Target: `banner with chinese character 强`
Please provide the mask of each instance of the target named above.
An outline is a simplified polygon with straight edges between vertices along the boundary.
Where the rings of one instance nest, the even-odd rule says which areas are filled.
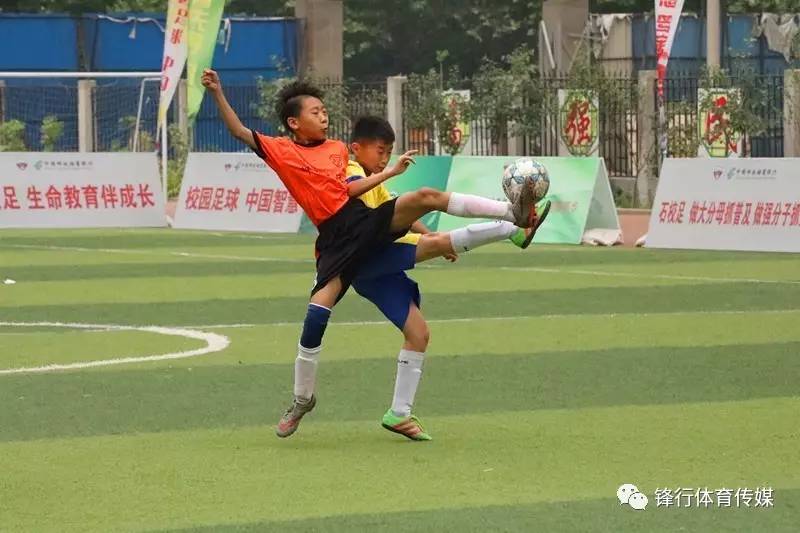
[[[657,190],[646,243],[646,247],[722,250],[800,252],[800,182],[796,170],[800,162],[799,158],[727,159],[694,158],[665,160]]]
[[[734,129],[730,120],[730,109],[741,104],[741,91],[737,89],[716,88],[710,89],[698,88],[697,107],[699,144],[698,149],[698,157],[741,157],[744,153],[744,141],[742,133]]]
[[[560,89],[558,93],[559,109],[559,148],[558,155],[563,156],[587,156],[596,154],[599,143],[599,122],[597,93],[589,90],[570,90]]]
[[[238,231],[287,232],[297,233],[303,212],[272,169],[250,153],[191,153],[188,158],[174,220],[174,228]]]
[[[581,243],[587,233],[602,230],[603,235],[608,235],[608,242],[617,242],[621,239],[620,227],[607,173],[603,159],[595,157],[536,157],[547,167],[551,182],[547,198],[552,201],[552,208],[546,222],[537,232],[533,242],[544,243]],[[505,166],[517,157],[477,157],[457,156],[452,159],[452,164],[446,190],[480,195],[506,202],[501,183],[501,177]],[[473,223],[475,219],[467,219],[441,214],[437,231],[447,231]]]
[[[156,157],[154,153],[64,153],[10,152],[0,154],[0,228],[154,227],[166,225],[165,202],[161,189]]]
[[[657,87],[659,96],[663,96],[664,79],[666,75],[667,66],[684,3],[684,0],[655,0],[655,35],[657,70]]]
[[[187,58],[188,48],[187,44],[189,8],[189,0],[169,0],[166,24],[162,65],[162,76],[160,90],[158,120],[158,124],[162,125],[180,79]]]

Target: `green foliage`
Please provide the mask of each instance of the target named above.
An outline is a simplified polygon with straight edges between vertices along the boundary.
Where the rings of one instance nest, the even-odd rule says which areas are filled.
[[[403,114],[406,129],[412,130],[413,148],[419,149],[424,153],[434,153],[432,142],[435,137],[446,154],[455,155],[463,148],[466,138],[455,133],[462,124],[470,122],[472,106],[463,96],[445,87],[441,73],[431,69],[424,74],[410,74],[404,89],[406,94]],[[454,82],[460,81],[457,70],[450,69],[449,79]]]
[[[344,22],[345,71],[351,76],[357,77],[426,72],[432,68],[439,68],[446,59],[449,65],[458,65],[462,72],[470,76],[478,69],[483,57],[499,61],[521,43],[532,45],[536,42],[538,25],[541,13],[542,0],[516,0],[498,1],[476,0],[451,1],[439,0],[383,0],[377,9],[375,0],[346,0]],[[443,59],[441,51],[448,51],[448,56]]]
[[[113,140],[110,147],[110,151],[132,151],[145,152],[154,151],[156,147],[156,142],[152,134],[146,130],[140,128],[138,135],[138,145],[136,142],[136,117],[132,115],[128,115],[120,118],[118,121],[118,130],[125,141],[123,145],[118,138]]]
[[[64,123],[56,117],[51,115],[44,118],[41,127],[41,139],[43,150],[50,152],[55,151],[55,146],[62,136],[64,131]]]
[[[24,140],[25,125],[21,120],[10,120],[0,123],[0,152],[9,152],[26,151],[25,141]]]
[[[168,127],[169,146],[172,156],[168,162],[167,174],[168,178],[167,185],[167,195],[169,199],[175,198],[179,195],[183,176],[189,152],[190,152],[188,140],[177,125],[173,124]]]
[[[631,194],[625,191],[622,187],[615,185],[612,186],[615,206],[619,208],[630,208],[634,207],[634,200]]]

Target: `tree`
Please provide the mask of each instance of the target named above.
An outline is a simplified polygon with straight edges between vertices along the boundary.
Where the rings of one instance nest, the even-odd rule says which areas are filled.
[[[536,45],[537,27],[541,12],[541,0],[508,0],[501,2],[493,0],[384,0],[377,9],[375,0],[345,0],[345,71],[348,76],[363,77],[427,71],[431,68],[438,68],[437,51],[448,50],[447,65],[458,65],[464,75],[470,75],[476,71],[483,57],[499,60],[521,44]]]

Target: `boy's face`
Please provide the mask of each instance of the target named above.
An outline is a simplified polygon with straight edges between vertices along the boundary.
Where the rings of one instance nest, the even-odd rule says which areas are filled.
[[[328,122],[328,114],[323,102],[318,98],[310,96],[304,96],[301,101],[301,109],[298,117],[289,117],[287,121],[291,129],[296,136],[301,139],[311,141],[325,140],[327,136]]]
[[[360,142],[355,142],[351,144],[351,148],[356,160],[365,170],[371,174],[377,173],[383,171],[387,165],[393,149],[393,145],[381,140],[365,140]]]

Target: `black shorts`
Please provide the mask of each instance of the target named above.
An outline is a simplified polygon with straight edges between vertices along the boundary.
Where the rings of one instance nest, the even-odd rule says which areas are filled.
[[[397,232],[391,232],[390,228],[394,213],[396,198],[388,201],[373,209],[368,207],[359,199],[351,198],[339,211],[318,226],[319,234],[316,241],[317,261],[317,275],[316,282],[311,294],[315,294],[337,275],[341,278],[342,290],[338,296],[337,301],[345,294],[360,266],[373,250],[378,250],[406,233],[407,229]]]

